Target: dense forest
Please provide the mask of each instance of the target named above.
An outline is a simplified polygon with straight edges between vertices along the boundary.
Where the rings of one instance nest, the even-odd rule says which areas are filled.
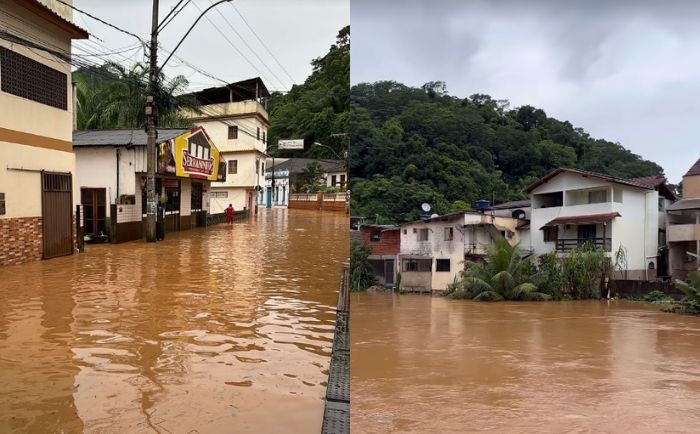
[[[304,151],[274,151],[276,156],[318,158],[343,158],[349,141],[347,137],[350,108],[350,28],[347,26],[339,31],[336,42],[324,56],[312,60],[312,72],[302,85],[296,85],[286,94],[274,93],[268,103],[271,126],[269,133],[270,143],[273,149],[279,139],[304,139],[305,145]],[[324,146],[313,146],[317,142]]]
[[[525,198],[524,188],[556,167],[574,167],[626,178],[663,174],[662,167],[631,152],[618,143],[593,138],[581,128],[574,127],[570,122],[548,117],[543,110],[528,105],[511,109],[507,100],[496,100],[487,95],[477,93],[465,99],[448,95],[444,82],[432,82],[417,88],[390,81],[354,85],[351,90],[351,118],[350,129],[352,140],[350,148],[352,204],[352,214],[377,219],[382,223],[411,221],[418,218],[420,203],[429,202],[436,213],[469,209],[476,200],[485,199],[500,202]]]

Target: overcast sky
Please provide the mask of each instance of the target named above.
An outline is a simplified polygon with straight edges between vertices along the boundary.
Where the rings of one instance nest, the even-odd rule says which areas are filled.
[[[269,89],[283,90],[291,87],[292,82],[302,83],[311,72],[310,60],[325,54],[341,28],[350,23],[349,0],[236,0],[233,4],[284,68],[271,57],[231,4],[221,4],[204,16],[176,53],[198,68],[208,72],[221,79],[232,82],[261,75]],[[150,38],[152,4],[151,0],[74,0],[73,5],[146,39]],[[138,43],[133,37],[127,36],[75,11],[74,22],[101,39],[76,44],[92,52],[129,48]],[[191,0],[185,9],[163,30],[160,40],[163,47],[172,50],[198,15],[214,2],[210,0]],[[174,59],[169,61],[164,70],[167,76],[184,75],[189,78],[193,90],[222,84],[196,72]],[[113,59],[125,63],[143,59],[143,49],[112,55]],[[160,0],[160,17],[164,18],[178,0]],[[230,43],[217,31],[214,25],[222,31]],[[165,60],[164,53],[160,53],[160,61]],[[252,48],[255,54],[245,44]]]
[[[487,93],[495,98],[511,100],[511,107],[529,104],[543,109],[549,115],[583,128],[594,137],[617,142],[636,153],[661,165],[670,181],[676,184],[700,155],[700,142],[697,131],[700,120],[700,2],[682,1],[590,1],[431,0],[404,0],[399,8],[393,0],[352,0],[351,15],[352,26],[351,83],[392,80],[415,86],[434,80],[446,81],[450,95],[465,97],[475,93]]]

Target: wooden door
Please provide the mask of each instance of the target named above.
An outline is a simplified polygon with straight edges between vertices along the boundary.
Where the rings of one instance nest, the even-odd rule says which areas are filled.
[[[84,221],[85,233],[90,234],[106,233],[106,189],[102,188],[81,188],[81,203],[84,213]]]
[[[47,259],[55,257],[73,254],[72,183],[71,173],[64,173],[42,172],[42,203],[43,247],[43,258]]]

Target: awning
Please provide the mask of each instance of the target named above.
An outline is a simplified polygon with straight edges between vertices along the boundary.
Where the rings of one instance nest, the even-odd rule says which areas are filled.
[[[700,209],[700,198],[685,198],[687,199],[682,199],[669,206],[667,209],[669,211]]]
[[[541,228],[570,224],[576,225],[581,224],[592,224],[608,222],[617,217],[622,217],[618,212],[611,212],[613,213],[596,214],[577,216],[565,216],[556,218],[547,223]]]

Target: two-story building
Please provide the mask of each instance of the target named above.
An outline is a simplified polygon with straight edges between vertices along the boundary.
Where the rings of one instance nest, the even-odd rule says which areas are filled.
[[[690,271],[700,271],[700,158],[688,171],[683,177],[682,184],[682,198],[668,207],[666,218],[667,239],[669,250],[669,270],[672,277],[678,279],[685,279]]]
[[[212,214],[223,213],[230,203],[236,210],[249,209],[254,216],[258,193],[264,184],[265,164],[269,123],[269,117],[265,107],[265,99],[270,95],[262,80],[257,77],[218,87],[205,89],[192,94],[201,105],[198,111],[189,111],[185,114],[198,126],[203,126],[220,151],[227,168],[226,181],[214,183],[211,189],[209,208]]]
[[[538,255],[554,251],[564,254],[577,246],[588,243],[605,250],[612,257],[621,248],[625,253],[622,275],[615,277],[627,280],[656,280],[660,263],[660,246],[665,245],[665,211],[675,197],[666,185],[664,177],[651,177],[632,179],[621,179],[601,174],[575,169],[560,168],[555,170],[527,188],[531,198],[531,249]]]
[[[521,230],[518,228],[527,222],[523,218],[499,217],[486,212],[456,212],[432,218],[426,221],[422,220],[400,225],[400,250],[399,257],[401,276],[401,290],[428,292],[446,290],[447,286],[457,280],[466,260],[482,260],[490,247],[497,238],[504,238],[512,245],[520,243]]]
[[[72,11],[69,6],[52,0],[5,0],[0,2],[2,21],[0,28],[0,156],[0,265],[11,264],[72,254],[74,250],[74,205],[77,201],[75,186],[75,157],[72,151],[73,97],[71,82],[71,40],[88,38],[87,32],[72,23]]]

